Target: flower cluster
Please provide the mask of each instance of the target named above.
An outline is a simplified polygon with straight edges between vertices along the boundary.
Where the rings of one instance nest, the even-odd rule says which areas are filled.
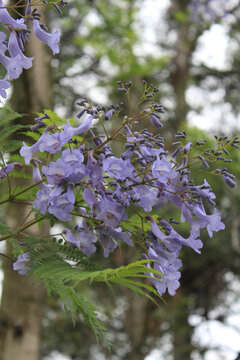
[[[170,155],[164,146],[164,139],[158,131],[163,126],[160,120],[163,110],[162,106],[150,101],[143,109],[131,111],[131,116],[125,116],[120,120],[122,105],[112,105],[109,109],[98,105],[95,110],[86,99],[78,104],[83,107],[77,118],[86,116],[81,125],[75,128],[68,123],[62,127],[51,125],[47,126],[37,142],[31,146],[23,145],[19,153],[25,158],[25,164],[33,164],[33,178],[40,188],[37,192],[33,207],[43,215],[49,214],[64,223],[64,237],[69,246],[77,248],[88,257],[95,252],[97,242],[100,244],[106,258],[121,242],[141,249],[143,259],[150,259],[147,272],[161,296],[168,288],[169,295],[174,295],[179,285],[181,261],[179,256],[182,246],[188,246],[199,254],[203,245],[200,236],[201,229],[207,229],[209,236],[225,227],[221,220],[220,214],[215,207],[215,196],[208,182],[196,185],[190,177],[190,166],[202,166],[202,170],[207,169],[217,160],[226,162],[231,161],[221,155],[229,156],[227,148],[239,146],[239,138],[229,140],[225,137],[217,138],[217,150],[207,149],[192,157],[193,143],[187,141],[185,131],[178,131],[174,143],[175,149]],[[173,203],[179,212],[179,219],[165,219],[158,214],[167,203]],[[235,184],[233,175],[224,168],[210,171],[215,174],[223,176],[225,182],[232,188]],[[157,134],[154,135],[144,128],[139,130],[139,119],[148,119],[157,127]],[[105,124],[115,116],[120,123],[119,128],[109,136]],[[51,154],[52,161],[39,166],[39,161],[34,158],[37,152],[46,152]],[[139,106],[157,91],[145,84],[145,92],[138,104]],[[125,147],[119,157],[114,154],[111,145],[113,141],[118,141]],[[133,217],[138,217],[141,224],[139,230],[143,235],[140,240],[132,225]],[[182,237],[180,222],[187,222],[189,226],[189,237]],[[93,128],[93,120],[102,124],[105,134],[98,135]],[[49,116],[45,114],[35,120],[44,126],[44,120]],[[162,276],[151,273],[151,264]],[[206,140],[195,143],[198,148],[205,144]],[[206,204],[212,208],[209,214],[206,210]],[[130,86],[120,86],[124,88],[129,92]],[[73,218],[80,219],[75,225]]]
[[[15,19],[10,15],[2,0],[0,0],[0,22],[9,33],[8,41],[6,41],[7,37],[6,33],[1,31],[0,34],[0,62],[7,72],[4,79],[0,80],[0,96],[6,99],[6,90],[10,87],[10,83],[5,79],[17,79],[24,69],[28,69],[32,67],[32,57],[26,57],[24,54],[24,45],[28,40],[28,36],[31,31],[29,29],[31,22],[32,24],[33,32],[38,39],[50,47],[54,54],[59,52],[59,32],[50,33],[46,32],[46,26],[40,23],[41,16],[33,6],[37,4],[36,1],[30,0],[26,0],[24,5],[22,4],[17,6],[20,7],[25,8],[25,14],[20,17],[22,18]],[[62,7],[67,3],[65,1],[61,0],[58,5],[54,4],[59,13],[59,6]],[[8,7],[15,9],[13,5]],[[9,56],[4,54],[8,51]],[[41,1],[46,4],[48,1]],[[18,11],[15,12],[19,15]]]

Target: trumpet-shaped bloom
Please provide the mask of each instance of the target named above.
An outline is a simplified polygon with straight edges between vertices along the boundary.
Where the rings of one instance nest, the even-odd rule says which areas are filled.
[[[168,179],[172,177],[172,172],[175,172],[172,170],[172,166],[170,162],[164,159],[160,160],[158,159],[154,161],[152,167],[152,172],[153,176],[159,180],[159,182],[163,183],[167,183]]]
[[[13,79],[17,79],[20,75],[22,72],[23,67],[21,65],[21,60],[19,56],[12,58],[7,56],[2,53],[0,55],[0,62],[6,69],[10,78]]]
[[[109,175],[114,177],[117,179],[124,179],[127,177],[132,177],[133,175],[134,170],[135,170],[131,163],[129,159],[125,160],[112,156],[103,160],[103,170],[109,174]]]
[[[123,206],[117,202],[111,199],[104,196],[101,200],[99,204],[100,208],[100,212],[98,213],[96,217],[97,219],[101,219],[103,220],[105,225],[111,227],[117,227],[122,220],[126,219],[126,214]]]
[[[59,48],[58,44],[60,39],[59,35],[59,31],[57,31],[53,33],[48,33],[42,29],[38,20],[34,19],[33,22],[33,31],[36,37],[41,41],[50,47],[53,52],[53,54],[59,53]]]
[[[83,253],[88,256],[95,252],[96,248],[93,243],[97,241],[97,238],[93,231],[89,228],[85,220],[83,220],[82,223],[81,228],[79,225],[78,230],[78,236],[73,235],[71,231],[65,227],[64,231],[66,234],[66,238],[70,245],[74,247],[76,247]]]
[[[69,211],[72,211],[74,206],[75,198],[74,194],[72,190],[73,186],[70,184],[67,189],[68,190],[60,195],[58,194],[60,193],[56,193],[56,196],[52,196],[50,201],[50,205],[48,210],[50,214],[52,214],[57,218],[62,221],[70,221],[72,217],[72,216]],[[56,188],[61,190],[61,186],[59,184]]]
[[[16,20],[10,16],[7,9],[3,7],[5,6],[2,0],[0,0],[0,22],[3,24],[9,25],[14,29],[26,29],[27,27],[24,23],[24,19],[18,19]]]
[[[63,143],[67,143],[72,137],[79,135],[85,132],[90,128],[92,124],[93,116],[90,116],[77,128],[72,127],[68,121],[68,124],[65,124],[63,130],[60,135],[60,138]]]
[[[52,134],[48,134],[48,133],[51,128],[50,127],[46,128],[41,136],[37,142],[31,146],[27,146],[23,141],[23,145],[20,150],[20,155],[24,157],[25,158],[25,162],[27,165],[29,164],[31,159],[36,152],[40,151],[42,152],[47,151],[51,153],[55,153],[61,149],[63,145],[59,139],[59,133]]]
[[[56,162],[50,162],[48,166],[43,166],[42,169],[43,174],[47,177],[47,179],[48,183],[54,185],[54,184],[58,184],[62,182],[63,179],[64,181],[65,175],[65,165],[62,159],[60,158],[58,158]]]
[[[22,41],[19,34],[17,32],[13,31],[10,34],[8,44],[8,48],[11,58],[16,58],[19,62],[22,68],[27,69],[31,68],[32,66],[32,62],[33,58],[26,57],[23,53],[23,48]]]
[[[66,192],[63,192],[60,196],[59,193],[61,191],[61,187],[59,184],[54,190],[56,189],[56,196],[50,195],[51,199],[50,200],[50,204],[48,210],[49,213],[52,214],[57,218],[62,221],[69,221],[72,219],[72,215],[70,213],[72,210],[74,206],[75,198],[74,194],[72,190],[73,186],[71,183],[68,187]]]

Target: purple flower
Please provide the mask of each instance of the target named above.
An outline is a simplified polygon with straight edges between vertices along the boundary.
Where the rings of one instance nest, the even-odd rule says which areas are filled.
[[[160,160],[158,159],[154,161],[152,167],[152,173],[154,177],[158,179],[161,183],[165,183],[169,180],[168,179],[172,177],[172,172],[173,172],[171,163],[168,161],[167,161],[164,159]]]
[[[25,159],[25,163],[28,165],[31,159],[35,153],[39,151],[43,152],[46,151],[52,153],[54,153],[58,151],[62,148],[63,144],[59,139],[59,133],[52,134],[48,134],[49,131],[52,130],[52,125],[51,125],[46,128],[41,136],[37,142],[31,146],[27,146],[23,141],[23,145],[20,150],[20,155],[24,157]]]
[[[4,54],[7,49],[7,47],[5,43],[6,36],[7,35],[2,32],[0,32],[0,62],[6,69],[10,78],[14,79],[18,78],[22,71],[22,67],[19,61],[19,58],[11,58],[7,56]],[[5,82],[4,86],[8,85]],[[0,12],[1,14],[1,10],[0,8]],[[4,81],[6,80],[1,80]],[[1,19],[1,15],[0,17]]]
[[[86,165],[80,164],[72,168],[66,168],[66,174],[68,174],[66,178],[67,181],[72,182],[77,182],[81,181],[84,177],[88,175],[88,171],[85,166]]]
[[[181,149],[181,146],[179,146],[179,148],[178,146],[172,154],[172,156],[173,158],[177,156],[177,155]]]
[[[108,231],[110,235],[116,239],[124,242],[128,245],[132,247],[133,247],[133,243],[129,236],[130,235],[126,232],[123,232],[121,227],[115,228],[108,227]]]
[[[0,179],[4,179],[7,175],[9,173],[13,171],[15,166],[17,165],[22,166],[22,164],[17,162],[13,163],[7,165],[3,167],[2,168],[0,171]]]
[[[88,154],[88,160],[87,167],[90,179],[90,181],[93,187],[100,188],[102,187],[103,180],[102,171],[101,167],[98,165],[96,160],[93,156],[92,151],[89,151]]]
[[[175,295],[177,289],[179,288],[180,284],[178,280],[182,276],[178,270],[182,265],[181,260],[175,257],[171,258],[164,256],[162,256],[154,251],[154,250],[150,245],[148,252],[149,259],[154,260],[154,269],[162,273],[164,276],[155,275],[159,280],[152,279],[151,281],[156,288],[160,296],[168,289],[168,291],[171,296]]]
[[[42,181],[42,177],[38,166],[38,162],[36,160],[32,160],[31,162],[33,166],[33,179],[36,183],[40,181]],[[41,183],[40,186],[42,185]]]
[[[153,206],[157,204],[158,200],[158,189],[154,188],[150,186],[142,185],[138,185],[140,186],[135,186],[131,191],[130,193],[134,199],[135,200],[137,200],[137,204],[142,207],[144,211],[149,212],[151,211]]]
[[[73,192],[72,190],[73,186],[74,185],[70,184],[67,189],[68,190],[60,195],[59,194],[60,190],[61,192],[61,187],[59,184],[54,190],[56,189],[56,196],[50,195],[51,196],[50,205],[48,211],[49,213],[54,215],[57,218],[62,221],[70,221],[72,217],[70,213],[73,209],[75,201],[75,197]]]
[[[6,40],[6,34],[2,32],[0,32],[0,53],[5,53],[6,49],[7,51]]]
[[[6,90],[10,87],[10,83],[7,81],[3,79],[2,81],[0,78],[0,95],[2,98],[6,98],[7,97],[7,93]]]
[[[60,133],[49,134],[48,135],[47,130],[46,133],[39,145],[39,151],[43,152],[56,153],[56,152],[61,150],[62,147],[65,143],[61,141],[60,140]],[[51,125],[45,129],[48,130]]]
[[[78,128],[73,128],[68,121],[68,125],[66,125],[65,123],[63,131],[60,133],[60,137],[61,141],[65,144],[66,143],[73,137],[81,134],[87,131],[91,126],[93,118],[93,116],[89,116]]]
[[[97,241],[97,238],[93,231],[88,227],[87,222],[83,218],[81,228],[79,225],[78,229],[79,233],[78,238],[78,246],[79,250],[83,252],[84,254],[88,256],[95,252],[96,251],[96,247],[92,244]]]
[[[66,173],[65,172],[65,165],[62,159],[60,158],[58,158],[56,162],[50,162],[48,166],[43,166],[42,169],[43,174],[47,177],[47,180],[49,184],[53,184],[52,185],[61,183],[65,177]]]
[[[217,232],[221,230],[225,229],[225,225],[222,221],[221,223],[221,216],[219,212],[215,209],[212,215],[207,215],[203,207],[198,205],[199,206],[195,206],[193,210],[193,214],[199,219],[200,226],[201,228],[206,227],[208,231],[210,237],[214,236],[213,235],[213,231],[215,231]]]
[[[83,162],[84,158],[84,157],[80,149],[78,150],[71,150],[71,151],[69,149],[62,151],[62,158],[66,166],[70,166],[73,167]]]
[[[64,170],[66,175],[66,179],[71,182],[76,182],[82,180],[88,173],[87,169],[86,168],[82,163],[84,159],[83,155],[80,150],[81,149],[69,151],[68,149],[63,151],[62,156],[62,160],[64,164]]]
[[[19,34],[17,32],[13,31],[12,30],[9,37],[8,48],[11,58],[16,58],[23,69],[28,69],[32,67],[32,62],[33,58],[29,58],[24,55],[22,51],[24,50],[23,46],[22,41]]]
[[[71,231],[65,227],[64,231],[66,234],[66,238],[70,245],[77,248],[86,255],[88,256],[95,252],[97,248],[92,243],[97,241],[97,240],[96,236],[93,231],[89,228],[85,220],[86,219],[83,219],[82,223],[82,227],[78,226],[78,235],[77,237],[73,235]]]
[[[97,199],[95,197],[93,192],[89,187],[85,187],[84,191],[83,192],[83,200],[91,207],[97,203],[98,203]]]
[[[38,210],[40,210],[41,215],[46,213],[49,202],[50,196],[52,189],[52,187],[45,184],[41,184],[43,188],[36,193],[36,198],[33,203],[33,207]]]
[[[98,240],[103,248],[104,252],[104,257],[108,257],[111,252],[114,251],[117,246],[117,244],[115,240],[109,235],[108,231],[99,227],[98,229],[97,227]]]
[[[199,186],[193,186],[192,189],[193,190],[197,192],[200,197],[207,200],[207,199],[211,199],[212,200],[216,198],[215,194],[213,193],[211,188],[206,179],[204,179],[204,184]]]
[[[32,0],[27,0],[27,5],[25,9],[25,18],[26,16],[28,21],[29,19],[29,18],[32,14],[32,5],[31,7]]]
[[[169,250],[178,251],[181,249],[182,245],[188,246],[192,248],[198,253],[200,253],[200,249],[202,248],[203,244],[201,240],[197,239],[199,235],[199,231],[191,231],[190,234],[189,238],[185,239],[173,229],[171,225],[167,223],[168,227],[169,234],[167,235],[166,235],[161,231],[153,218],[151,218],[151,230],[152,232]]]
[[[29,252],[28,252],[21,255],[19,255],[17,261],[13,263],[13,270],[18,271],[19,274],[22,275],[27,275],[28,270],[29,272],[30,266],[28,264],[30,259]]]
[[[124,179],[127,177],[132,177],[133,175],[134,170],[135,170],[131,163],[129,159],[125,160],[120,159],[122,158],[117,158],[113,156],[112,156],[103,160],[103,170],[109,174],[109,175],[114,177],[117,179]]]
[[[103,196],[103,197],[100,201],[99,205],[100,207],[100,211],[97,215],[96,217],[97,219],[101,219],[103,220],[105,225],[111,227],[117,227],[121,221],[126,219],[126,214],[123,206],[117,202],[105,196]]]
[[[16,20],[11,17],[8,12],[6,8],[3,7],[5,6],[2,0],[0,0],[0,22],[3,24],[12,25],[10,26],[14,29],[26,29],[27,27],[24,23],[24,19],[18,19]]]
[[[0,56],[0,63],[5,67],[8,72],[9,77],[12,79],[17,79],[20,75],[22,72],[22,68],[20,59],[17,57],[11,58],[1,53]]]
[[[36,37],[41,41],[50,47],[53,52],[53,54],[59,53],[59,48],[58,44],[60,39],[58,29],[56,32],[52,33],[51,34],[46,32],[43,30],[42,29],[38,20],[34,19],[33,22],[33,31]]]

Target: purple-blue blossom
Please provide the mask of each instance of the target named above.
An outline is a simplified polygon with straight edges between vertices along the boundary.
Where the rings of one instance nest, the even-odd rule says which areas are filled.
[[[77,230],[78,232],[77,236],[73,235],[71,231],[67,228],[66,228],[62,231],[66,233],[66,239],[69,243],[71,246],[76,247],[83,253],[87,256],[88,256],[95,252],[96,248],[94,244],[97,240],[97,238],[93,231],[91,230],[87,224],[87,223],[83,218],[82,224],[80,227],[79,225]]]
[[[59,32],[58,30],[53,33],[48,33],[42,29],[40,24],[38,20],[34,19],[33,22],[33,31],[36,37],[41,41],[50,47],[53,52],[53,54],[59,53],[59,46],[58,44],[60,39]]]
[[[84,120],[84,121],[79,127],[75,128],[71,126],[69,122],[68,122],[67,126],[65,123],[63,130],[60,134],[60,139],[63,144],[67,143],[73,137],[81,134],[89,130],[92,124],[93,118],[93,116],[89,116],[88,118]]]
[[[121,221],[127,218],[126,213],[123,206],[109,197],[103,196],[101,200],[100,199],[99,208],[100,208],[99,212],[96,217],[96,219],[100,219],[103,220],[105,225],[111,227],[118,227]]]
[[[173,172],[171,163],[168,161],[164,159],[158,159],[154,161],[152,165],[152,171],[153,177],[158,179],[160,183],[167,183],[169,178],[173,177],[172,176],[172,172]]]
[[[22,166],[22,164],[18,162],[16,162],[3,166],[0,170],[0,179],[2,179],[8,176],[6,175],[13,171],[15,166],[23,167]]]
[[[2,79],[4,80],[0,80],[0,97],[5,98],[7,97],[7,93],[6,91],[9,87],[10,89],[10,83],[6,80]],[[1,98],[0,100],[1,102]]]
[[[5,6],[2,0],[0,0],[0,23],[4,24],[4,25],[6,28],[8,24],[9,25],[14,29],[26,29],[27,27],[24,23],[24,19],[18,19],[16,20],[10,16],[7,9],[3,7]]]
[[[18,32],[14,31],[13,30],[10,34],[8,42],[8,50],[11,57],[17,60],[22,68],[27,69],[31,68],[32,66],[32,62],[33,58],[26,57],[23,53],[24,48],[22,42],[22,40]]]
[[[122,158],[117,158],[114,156],[110,156],[103,160],[103,170],[109,174],[111,176],[116,178],[117,179],[124,179],[128,177],[132,177],[135,170],[131,163],[129,159],[125,160],[120,159]]]
[[[56,186],[55,194],[51,193],[50,196],[50,204],[48,210],[49,213],[54,215],[55,217],[64,222],[66,221],[70,221],[72,219],[72,215],[70,213],[73,209],[74,208],[75,198],[74,194],[72,190],[74,185],[70,184],[65,192],[61,190],[63,188],[59,185]]]
[[[30,269],[29,263],[30,259],[29,252],[28,252],[21,255],[21,254],[19,255],[17,261],[13,263],[13,270],[18,271],[19,274],[22,275],[27,275],[27,273]]]
[[[37,192],[36,194],[36,198],[33,203],[33,207],[38,210],[40,210],[41,215],[42,214],[44,214],[48,211],[47,210],[49,203],[50,195],[52,191],[51,187],[50,187],[45,184],[44,183],[42,189]]]
[[[52,185],[57,184],[61,184],[64,179],[66,174],[65,171],[65,164],[61,157],[56,160],[56,162],[50,162],[48,166],[43,166],[42,169],[43,174],[46,176],[48,183]]]

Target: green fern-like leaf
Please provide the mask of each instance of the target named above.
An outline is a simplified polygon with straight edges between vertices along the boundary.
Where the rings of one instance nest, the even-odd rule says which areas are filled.
[[[33,275],[36,280],[45,284],[48,292],[51,296],[59,297],[72,316],[73,320],[75,320],[79,311],[86,323],[94,332],[98,340],[102,337],[106,338],[106,333],[102,324],[97,315],[98,309],[81,295],[79,293],[79,286],[83,281],[87,281],[92,285],[96,282],[104,282],[107,286],[118,285],[126,287],[149,300],[156,302],[156,297],[160,297],[157,291],[150,281],[146,282],[140,280],[151,280],[154,275],[156,280],[161,281],[162,273],[152,268],[150,269],[146,266],[153,261],[147,260],[141,260],[131,264],[114,269],[96,269],[96,266],[91,266],[86,256],[76,249],[72,249],[67,242],[61,243],[55,239],[43,238],[36,238],[32,236],[28,236],[24,239],[26,251],[30,251],[32,268],[29,272],[29,276]]]
[[[12,234],[11,230],[10,229],[5,223],[1,222],[0,223],[0,234],[3,235],[8,234]]]
[[[16,151],[19,150],[22,145],[22,142],[17,140],[10,140],[8,141],[4,144],[1,145],[0,150],[3,154],[6,153],[8,154]]]
[[[12,121],[13,120],[21,117],[25,114],[20,114],[14,111],[8,106],[5,106],[0,109],[1,127],[4,127]]]
[[[87,300],[84,296],[77,293],[72,287],[63,285],[63,284],[55,282],[53,283],[45,282],[45,286],[46,286],[48,290],[48,294],[54,297],[57,295],[61,300],[66,308],[71,314],[74,322],[79,311],[82,316],[85,323],[91,328],[95,335],[96,339],[98,343],[103,339],[105,340],[108,347],[110,350],[111,343],[106,331],[106,329],[103,322],[99,320],[99,316],[100,310],[91,302]]]

